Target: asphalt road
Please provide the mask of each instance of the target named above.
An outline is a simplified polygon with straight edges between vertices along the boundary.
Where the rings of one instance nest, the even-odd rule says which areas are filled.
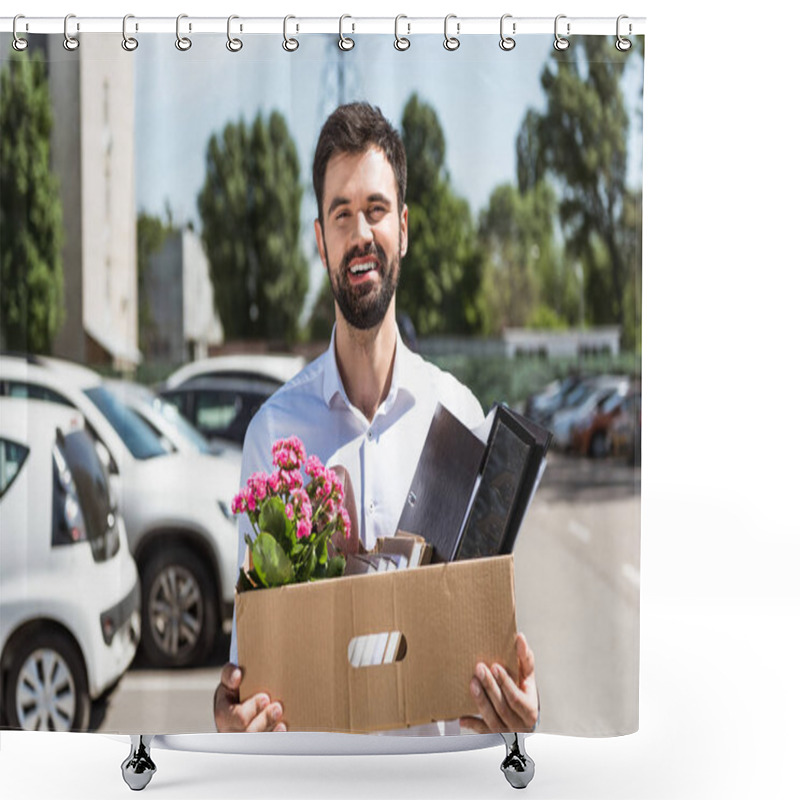
[[[611,735],[634,731],[638,726],[640,495],[640,470],[613,460],[595,461],[554,454],[515,545],[515,567],[518,628],[526,634],[534,651],[542,706],[541,731],[568,734]],[[151,670],[135,662],[113,694],[94,708],[92,728],[109,733],[157,732],[162,734],[214,731],[212,698],[222,664],[227,661],[229,637],[222,634],[209,662],[201,667],[173,671]]]

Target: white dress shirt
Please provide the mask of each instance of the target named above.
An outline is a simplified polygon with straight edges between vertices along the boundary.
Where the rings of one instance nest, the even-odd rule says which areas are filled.
[[[366,549],[372,550],[378,537],[394,535],[436,406],[440,402],[468,427],[475,428],[485,420],[482,408],[470,390],[449,374],[409,350],[398,334],[390,389],[371,422],[349,400],[343,387],[334,352],[335,328],[329,348],[270,398],[253,417],[247,431],[243,447],[241,487],[254,471],[272,471],[272,445],[277,440],[294,435],[302,439],[307,455],[316,454],[326,466],[343,465],[350,475],[357,503],[359,536]],[[252,532],[246,515],[239,515],[238,565],[243,562],[245,547],[244,534]],[[236,624],[234,619],[231,647],[231,662],[237,662]],[[409,729],[416,733],[429,731]]]

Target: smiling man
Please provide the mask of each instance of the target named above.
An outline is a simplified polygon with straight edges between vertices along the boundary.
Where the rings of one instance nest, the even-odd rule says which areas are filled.
[[[395,293],[408,243],[408,210],[405,204],[406,158],[401,138],[378,109],[362,102],[339,107],[323,125],[315,154],[313,177],[318,209],[315,231],[319,253],[329,278],[335,302],[335,324],[328,350],[266,402],[250,423],[243,449],[242,484],[253,471],[270,469],[272,442],[296,434],[325,464],[345,466],[353,483],[361,544],[371,550],[378,536],[393,536],[438,401],[470,428],[484,421],[481,406],[466,386],[404,347],[395,319]],[[501,665],[478,664],[470,685],[478,715],[460,720],[462,726],[479,732],[530,731],[538,721],[538,697],[535,683],[533,654],[520,633],[516,643],[520,684],[515,684]],[[288,731],[292,712],[266,694],[240,699],[241,672],[237,666],[236,628],[234,623],[230,663],[224,667],[214,700],[215,722],[219,731]],[[409,729],[410,734],[459,733],[459,720]],[[244,557],[246,520],[240,520],[239,564]]]

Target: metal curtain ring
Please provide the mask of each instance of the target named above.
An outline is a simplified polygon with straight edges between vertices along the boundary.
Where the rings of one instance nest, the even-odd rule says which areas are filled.
[[[79,40],[69,34],[68,27],[69,20],[76,18],[76,14],[66,14],[64,22],[64,38],[63,45],[64,49],[70,52],[76,50],[79,46]]]
[[[449,51],[454,51],[458,49],[460,45],[460,41],[457,36],[451,37],[448,33],[448,24],[450,19],[455,19],[457,18],[455,14],[449,14],[445,17],[444,24],[444,38],[443,47]],[[457,35],[460,31],[460,23],[457,23],[456,29]]]
[[[343,33],[343,24],[345,19],[353,19],[350,15],[345,14],[340,17],[339,24],[339,39],[338,46],[343,51],[348,51],[353,49],[355,43],[353,39],[348,37],[345,37]],[[352,25],[352,29],[354,30],[354,25]]]
[[[632,46],[631,40],[622,36],[620,32],[620,21],[630,19],[625,15],[621,15],[617,18],[616,33],[617,40],[615,45],[618,51],[624,52],[629,50]],[[631,34],[632,30],[632,26],[629,22],[628,27],[628,33]]]
[[[565,51],[569,46],[569,40],[560,36],[558,29],[559,20],[568,18],[564,14],[556,15],[554,26],[554,49],[557,51]],[[567,35],[570,35],[570,24],[568,21],[567,26]]]
[[[512,14],[504,14],[500,20],[500,40],[499,45],[502,50],[507,51],[513,50],[516,44],[515,39],[510,36],[506,36],[504,33],[504,24],[506,19],[512,18]],[[516,33],[516,27],[515,23],[512,23],[512,32]]]
[[[288,15],[284,18],[283,33],[284,40],[282,44],[283,49],[289,52],[293,52],[299,48],[299,41],[295,38],[289,38],[287,32],[289,20],[297,19],[293,15]]]
[[[407,19],[407,15],[398,15],[395,19],[395,38],[394,47],[399,51],[407,51],[411,44],[409,39],[404,37],[399,37],[399,21],[402,19]],[[410,33],[410,23],[407,23],[408,33]]]
[[[139,43],[137,39],[129,36],[127,33],[127,21],[134,18],[133,14],[128,14],[123,17],[122,32],[122,40],[121,45],[124,50],[131,52],[137,49]]]
[[[243,46],[242,40],[232,37],[231,30],[231,24],[234,19],[239,19],[238,15],[232,15],[228,17],[227,24],[227,37],[226,48],[231,52],[237,52],[241,50]]]
[[[17,24],[19,19],[25,19],[25,16],[20,14],[15,16],[13,19],[13,24],[12,28],[13,32],[13,40],[12,45],[15,50],[20,51],[24,51],[28,46],[28,40],[19,36],[17,30]]]
[[[192,45],[191,39],[181,35],[180,26],[181,19],[189,18],[187,14],[179,14],[176,19],[176,40],[175,45],[178,50],[182,51],[186,51],[190,49]],[[191,23],[189,29],[191,32]]]

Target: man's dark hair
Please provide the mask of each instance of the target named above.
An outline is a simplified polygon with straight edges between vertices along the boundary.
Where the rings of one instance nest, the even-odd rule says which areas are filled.
[[[325,175],[328,163],[332,156],[340,152],[351,154],[365,152],[371,145],[379,148],[385,155],[394,172],[397,186],[398,214],[402,210],[405,200],[407,173],[405,148],[399,134],[382,114],[380,109],[363,102],[341,105],[328,117],[319,135],[313,166],[313,182],[318,208],[319,222],[324,226],[322,205],[323,201]]]

